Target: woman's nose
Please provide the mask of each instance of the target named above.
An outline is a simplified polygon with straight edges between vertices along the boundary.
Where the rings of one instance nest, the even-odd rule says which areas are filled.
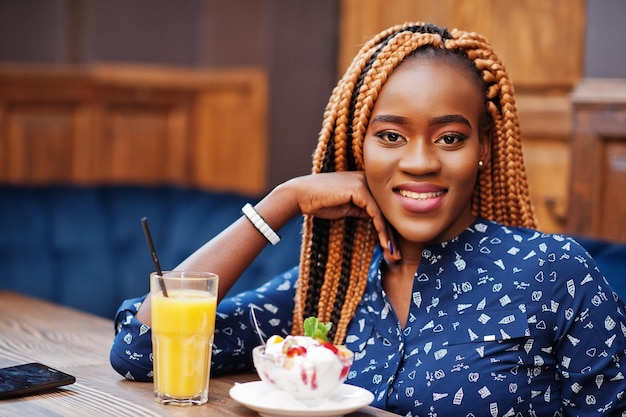
[[[415,140],[409,142],[409,145],[404,148],[403,154],[399,162],[399,167],[404,171],[413,175],[422,175],[431,173],[437,171],[440,166],[436,150],[433,145],[429,144],[424,140]]]

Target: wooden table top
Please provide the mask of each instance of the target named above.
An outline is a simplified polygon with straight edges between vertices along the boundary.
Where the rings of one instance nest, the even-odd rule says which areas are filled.
[[[67,417],[102,416],[222,416],[226,417],[245,416],[259,416],[256,412],[248,409],[231,399],[228,393],[235,382],[246,382],[259,380],[256,374],[237,374],[211,378],[209,393],[209,403],[202,406],[187,407],[163,406],[154,401],[152,383],[129,382],[117,374],[109,364],[109,352],[114,334],[113,322],[87,313],[6,291],[0,291],[0,368],[30,362],[40,362],[76,376],[76,383],[47,393],[0,401],[0,416],[18,416],[41,417],[60,416]],[[389,417],[397,415],[371,407],[365,407],[346,416],[352,417]]]

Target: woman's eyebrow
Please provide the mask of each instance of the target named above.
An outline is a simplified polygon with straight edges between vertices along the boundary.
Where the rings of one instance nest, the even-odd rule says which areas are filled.
[[[471,124],[468,119],[463,116],[459,114],[450,114],[452,115],[447,115],[435,117],[429,122],[429,125],[433,126],[458,123],[466,125],[471,128]],[[408,118],[402,116],[392,115],[376,115],[371,121],[371,123],[390,123],[402,125],[407,125],[410,123]]]
[[[468,119],[463,116],[459,114],[452,114],[450,115],[440,116],[432,119],[429,124],[432,126],[438,125],[453,124],[458,123],[468,125],[466,126],[471,127],[471,124]]]
[[[391,123],[404,125],[408,125],[409,123],[408,119],[404,117],[400,116],[390,115],[376,115],[371,121],[371,123],[378,123],[376,122],[385,123]]]

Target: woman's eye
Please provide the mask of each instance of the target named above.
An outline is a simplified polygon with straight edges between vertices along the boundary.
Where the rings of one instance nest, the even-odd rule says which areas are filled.
[[[400,142],[403,138],[400,134],[392,132],[382,132],[376,135],[382,140],[393,143]]]
[[[442,136],[436,141],[447,145],[452,145],[462,141],[466,139],[467,138],[463,135],[457,134],[446,134]]]

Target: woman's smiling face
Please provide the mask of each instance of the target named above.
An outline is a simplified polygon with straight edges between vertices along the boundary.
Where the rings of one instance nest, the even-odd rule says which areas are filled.
[[[471,200],[478,173],[479,160],[488,161],[489,151],[489,139],[480,132],[480,122],[485,111],[484,96],[476,81],[476,76],[446,60],[438,59],[410,58],[394,71],[381,90],[372,112],[363,146],[364,168],[369,188],[390,225],[396,230],[399,243],[406,241],[420,245],[449,240],[463,231],[474,219],[471,210]]]

